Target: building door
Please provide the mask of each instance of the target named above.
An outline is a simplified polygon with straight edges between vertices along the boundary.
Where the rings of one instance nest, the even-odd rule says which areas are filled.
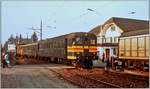
[[[110,56],[110,49],[106,49],[106,57],[105,55],[107,62],[109,60]]]

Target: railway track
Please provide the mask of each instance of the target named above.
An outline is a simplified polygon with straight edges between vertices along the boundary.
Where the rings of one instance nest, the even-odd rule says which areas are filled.
[[[123,74],[112,72],[109,71],[111,75],[116,76],[122,76],[130,78],[134,80],[140,81],[144,81],[149,82],[149,77],[140,75],[127,74]]]
[[[132,75],[124,74],[109,72],[105,72],[101,74],[102,73],[97,74],[97,72],[94,72],[99,70],[87,70],[89,71],[85,70],[78,70],[74,68],[69,68],[62,70],[64,69],[58,70],[57,69],[45,68],[53,72],[58,75],[58,77],[62,78],[62,79],[66,80],[71,83],[80,87],[81,88],[147,88],[149,83],[149,78],[141,76],[136,76]],[[118,77],[119,76],[121,77]]]
[[[100,80],[93,78],[87,77],[89,76],[84,76],[77,74],[75,75],[85,78],[87,80],[89,80],[97,82],[97,83],[102,84],[108,87],[113,88],[122,88],[120,86],[110,83]]]
[[[120,88],[118,87],[127,88],[147,88],[149,85],[149,77],[138,76],[134,75],[118,73],[109,72],[105,72],[101,74],[102,73],[96,74],[95,73],[97,72],[94,72],[94,74],[89,72],[93,72],[89,70],[90,71],[83,71],[73,70],[75,74],[78,74],[79,76],[88,77],[88,79],[91,78],[91,79],[96,81],[98,82],[100,81],[101,83],[105,83],[109,85],[111,85],[117,88],[117,87]],[[73,71],[69,69],[69,73],[71,71]]]
[[[110,83],[100,80],[99,80],[92,78],[87,77],[89,76],[84,76],[77,74],[74,75],[74,74],[70,72],[70,75],[73,75],[72,78],[66,77],[61,73],[55,70],[49,68],[45,68],[55,73],[60,77],[72,83],[73,84],[78,86],[82,88],[122,88],[120,86]],[[83,81],[78,81],[78,80],[82,80]]]

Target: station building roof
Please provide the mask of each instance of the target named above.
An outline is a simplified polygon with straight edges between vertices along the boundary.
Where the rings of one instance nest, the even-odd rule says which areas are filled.
[[[131,19],[127,18],[113,17],[109,19],[102,25],[100,25],[94,28],[90,31],[88,32],[93,33],[96,35],[99,34],[102,29],[98,27],[103,26],[105,26],[107,24],[115,23],[119,28],[123,30],[123,34],[122,32],[121,37],[130,36],[138,35],[149,34],[149,21],[145,20]]]
[[[98,26],[89,31],[89,33],[92,33],[96,35],[97,37],[101,31],[101,25]]]

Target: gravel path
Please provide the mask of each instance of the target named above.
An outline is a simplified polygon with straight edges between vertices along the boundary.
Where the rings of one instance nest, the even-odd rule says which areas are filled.
[[[53,72],[47,69],[48,68],[56,69],[54,68],[60,69],[65,67],[64,65],[52,64],[38,64],[36,65],[19,65],[15,66],[12,68],[6,68],[2,69],[1,74],[1,87],[4,88],[77,88],[77,86],[71,84],[59,77]]]

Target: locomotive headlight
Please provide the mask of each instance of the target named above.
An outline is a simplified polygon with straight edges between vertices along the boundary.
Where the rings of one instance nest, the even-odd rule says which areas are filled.
[[[87,34],[86,32],[85,36],[89,35]]]
[[[80,54],[80,52],[77,52],[77,54]]]

